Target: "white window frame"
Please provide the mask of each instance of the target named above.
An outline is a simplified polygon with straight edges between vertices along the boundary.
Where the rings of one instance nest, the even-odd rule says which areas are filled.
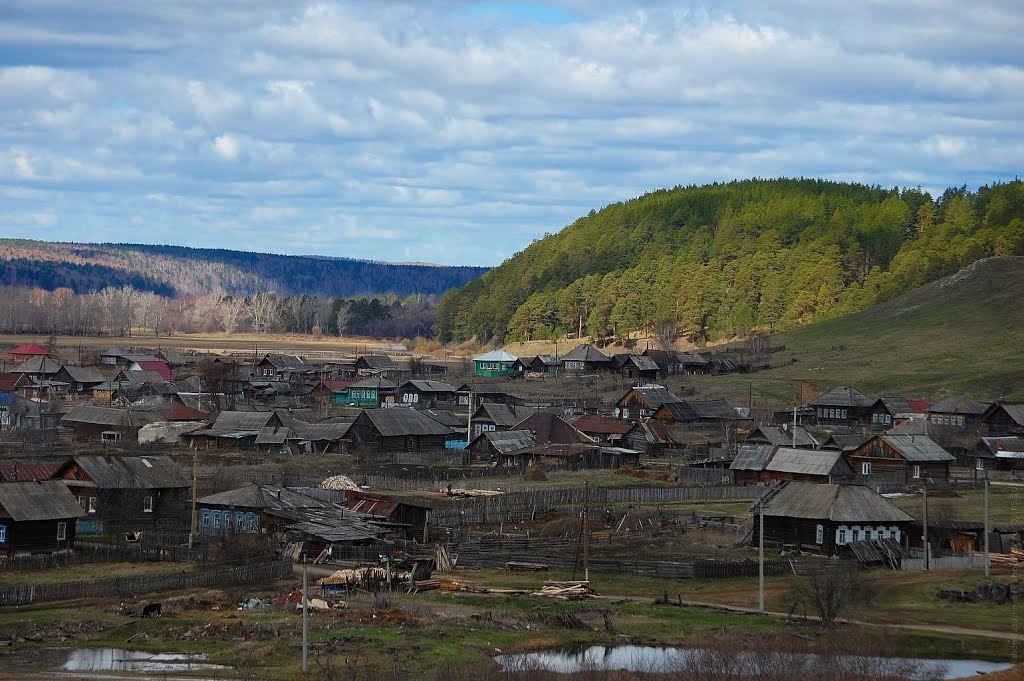
[[[67,541],[67,523],[63,521],[57,523],[56,531],[57,533],[57,541]]]
[[[863,461],[861,468],[861,474],[867,476],[871,476],[872,467],[871,462]]]
[[[912,477],[916,479],[921,478],[921,465],[914,465],[912,469]]]
[[[0,523],[0,544],[7,544],[7,527],[5,523]]]
[[[146,495],[143,500],[143,513],[152,513],[154,505],[154,497],[151,495]]]
[[[845,545],[847,542],[847,530],[846,526],[840,526],[837,530],[837,538],[836,542],[840,545]]]
[[[976,463],[975,470],[977,470],[981,471],[985,470],[984,465],[984,459],[980,457],[976,457]]]
[[[91,496],[90,495],[88,503],[88,513],[96,513],[98,505],[97,501],[97,497]]]
[[[816,545],[823,545],[824,535],[824,526],[821,524],[816,524]]]

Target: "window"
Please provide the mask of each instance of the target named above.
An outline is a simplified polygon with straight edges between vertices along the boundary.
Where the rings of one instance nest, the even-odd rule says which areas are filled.
[[[913,468],[913,478],[920,478],[921,476],[921,466],[919,465],[914,465]]]
[[[213,528],[221,528],[221,517],[222,515],[220,511],[213,511]]]
[[[211,523],[211,512],[204,509],[201,514],[201,525],[204,527],[209,527]]]
[[[820,418],[824,418],[825,409],[819,407],[817,410],[819,419]]]
[[[236,529],[241,530],[246,530],[245,521],[245,512],[235,512],[235,525]]]
[[[149,495],[144,497],[143,510],[146,513],[152,513],[154,501],[153,496]]]
[[[976,458],[976,470],[985,470],[984,465],[984,461],[983,459],[979,457],[980,458]]]
[[[860,540],[860,530],[856,528],[855,527],[852,531],[852,541],[855,542]]]
[[[84,509],[88,508],[87,507],[88,501],[88,497],[82,496],[78,496],[77,498],[79,505]]]
[[[841,412],[841,417],[842,419],[846,419],[847,417],[847,410],[845,409],[844,408]]]
[[[823,544],[824,533],[824,529],[823,525],[819,524],[816,527],[816,535],[815,542],[819,545]]]
[[[6,532],[7,532],[6,524],[0,524],[0,544],[6,544],[7,542]]]
[[[57,522],[57,541],[66,541],[67,522]]]
[[[840,527],[837,534],[837,544],[847,544],[847,529],[844,527]]]
[[[965,417],[963,416],[958,416],[957,418],[956,416],[957,424],[957,425],[963,427],[965,424]]]
[[[88,506],[88,513],[97,513],[97,497],[89,497]]]
[[[871,475],[872,467],[871,462],[862,462],[861,471],[862,475],[869,476]]]
[[[886,416],[885,414],[885,423],[887,424],[891,424],[892,422],[892,416],[887,414]]]

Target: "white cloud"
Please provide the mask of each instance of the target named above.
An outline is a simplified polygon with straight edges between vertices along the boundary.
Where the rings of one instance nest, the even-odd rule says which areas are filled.
[[[131,220],[144,221],[147,240],[366,257],[490,264],[588,211],[660,187],[753,176],[808,175],[937,189],[1013,178],[1023,163],[1024,73],[1018,53],[1024,13],[1015,3],[911,0],[900,4],[730,0],[724,3],[561,0],[549,9],[528,3],[509,11],[464,0],[443,3],[231,0],[213,4],[193,0],[83,9],[75,0],[7,0],[0,41],[15,47],[0,54],[0,209],[14,215],[46,214],[53,238],[132,240]]]

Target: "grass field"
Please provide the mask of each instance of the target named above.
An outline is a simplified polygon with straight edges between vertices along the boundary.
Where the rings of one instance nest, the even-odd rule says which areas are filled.
[[[4,586],[19,586],[49,584],[126,577],[143,577],[149,575],[194,571],[196,565],[189,563],[151,562],[153,563],[122,563],[82,564],[50,569],[27,571],[0,571],[0,583]]]
[[[955,497],[929,495],[929,505],[931,517],[945,520],[954,520],[983,522],[984,494],[983,490],[963,490],[957,492]],[[1024,520],[1024,487],[991,485],[989,499],[990,522],[992,526],[1021,524]],[[923,495],[919,494],[914,496],[893,497],[892,501],[917,519],[923,518]]]

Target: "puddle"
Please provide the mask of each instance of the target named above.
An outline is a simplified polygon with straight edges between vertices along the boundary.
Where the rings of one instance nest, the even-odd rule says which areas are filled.
[[[206,654],[171,653],[157,653],[108,648],[81,648],[68,651],[67,658],[62,667],[65,671],[118,671],[141,672],[170,672],[213,671],[232,669],[228,666],[210,663]]]
[[[495,661],[506,671],[541,669],[559,673],[571,673],[589,670],[622,670],[655,673],[664,673],[689,669],[696,670],[721,661],[715,656],[705,657],[701,649],[625,645],[617,646],[596,645],[583,648],[561,649],[495,657]],[[871,675],[884,676],[904,675],[911,670],[919,677],[958,679],[973,677],[977,675],[1011,669],[1013,665],[1009,663],[997,663],[978,660],[957,660],[897,658],[844,657],[831,661],[819,659],[816,655],[778,652],[770,655],[766,661],[762,656],[746,655],[734,656],[732,662],[735,676],[756,673],[760,666],[781,664],[795,672],[802,672],[812,679],[817,664],[836,665],[851,671],[871,671]]]

